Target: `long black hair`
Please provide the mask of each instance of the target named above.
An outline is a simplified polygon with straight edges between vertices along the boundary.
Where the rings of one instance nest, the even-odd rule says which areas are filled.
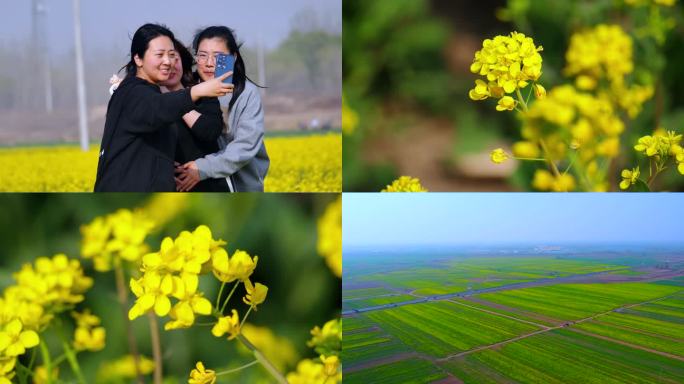
[[[134,59],[136,55],[142,60],[149,46],[149,42],[155,38],[161,36],[168,36],[172,41],[176,41],[174,35],[165,25],[157,24],[147,23],[137,29],[132,39],[130,53],[130,61],[120,69],[126,69],[126,78],[131,77],[135,77],[137,73],[137,66]]]
[[[193,55],[190,52],[180,41],[174,39],[173,41],[175,50],[176,50],[180,58],[183,70],[181,76],[181,83],[185,89],[195,84],[192,68],[194,61]]]
[[[248,80],[257,86],[263,88],[247,77],[245,64],[242,56],[239,51],[242,43],[238,44],[234,35],[234,31],[227,27],[223,26],[211,26],[197,32],[193,40],[193,49],[195,54],[197,54],[199,44],[206,39],[218,38],[224,41],[231,54],[236,56],[233,73],[233,78],[234,90],[229,105],[229,110],[233,108],[234,103],[244,90],[246,81]]]

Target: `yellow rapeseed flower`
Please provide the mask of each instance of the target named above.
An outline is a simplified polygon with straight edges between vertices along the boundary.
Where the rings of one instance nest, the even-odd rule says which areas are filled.
[[[240,333],[240,322],[237,311],[233,308],[231,316],[224,316],[219,319],[212,329],[212,334],[217,337],[220,337],[227,333],[229,334],[228,339],[229,340],[236,338]]]
[[[323,364],[315,362],[310,359],[303,359],[297,365],[297,369],[295,372],[291,372],[286,375],[286,379],[289,384],[314,384],[328,382],[328,383],[336,381],[329,380],[329,378],[325,373],[325,368]]]
[[[258,260],[258,256],[251,257],[247,252],[240,250],[236,250],[234,254],[229,258],[227,253],[223,251],[216,252],[212,257],[213,274],[221,281],[227,283],[237,280],[244,281],[250,277],[256,267]]]
[[[631,185],[635,184],[639,178],[640,172],[639,167],[636,167],[631,170],[625,168],[622,172],[621,175],[623,179],[619,185],[621,189],[626,190]]]
[[[256,283],[253,285],[250,280],[246,280],[245,285],[247,293],[243,299],[244,303],[253,307],[256,312],[257,306],[265,301],[268,291],[268,287],[260,283]]]
[[[39,365],[41,366],[36,367],[33,374],[33,384],[48,384],[48,371],[44,365]],[[58,381],[59,373],[59,367],[54,365],[51,369],[51,379],[50,381],[54,383]]]
[[[3,331],[0,331],[0,352],[9,357],[14,357],[24,354],[27,348],[32,348],[39,344],[40,340],[37,333],[31,330],[23,330],[23,325],[21,321],[17,319],[15,319],[5,325]]]
[[[136,370],[135,359],[133,355],[128,355],[113,361],[109,361],[103,364],[98,371],[97,377],[101,380],[96,380],[96,382],[104,382],[106,377],[107,381],[116,378],[131,379],[136,377]],[[142,355],[138,355],[138,369],[142,375],[146,375],[151,373],[154,371],[155,365],[154,361]]]
[[[206,315],[210,315],[212,311],[212,305],[210,301],[203,297],[203,293],[197,293],[199,280],[197,275],[187,274],[183,274],[176,282],[176,286],[172,295],[179,300],[170,311],[170,317],[174,320],[169,322],[165,326],[165,330],[184,328],[188,328],[194,324],[195,318],[195,314]]]
[[[138,280],[134,279],[130,279],[130,286],[137,299],[134,305],[129,311],[129,319],[132,320],[142,315],[152,308],[158,316],[164,316],[168,314],[171,308],[171,303],[169,297],[174,289],[174,282],[171,275],[166,275],[162,278],[157,272],[148,272]]]
[[[402,176],[395,180],[391,184],[386,186],[381,192],[427,192],[428,190],[422,186],[418,178],[413,178],[409,176]]]
[[[324,324],[322,328],[316,326],[311,331],[312,339],[307,342],[307,345],[314,348],[317,353],[327,355],[341,350],[342,336],[342,327],[339,319],[332,319]]]
[[[317,240],[317,250],[320,255],[324,257],[329,268],[337,277],[341,277],[342,273],[342,198],[340,194],[336,200],[332,202],[327,206],[323,215],[318,219],[317,228],[318,239]]]
[[[334,355],[329,356],[321,355],[320,358],[324,366],[324,372],[326,376],[336,376],[340,368],[340,360],[338,356]]]
[[[517,102],[516,100],[509,96],[505,96],[498,100],[498,102],[496,108],[497,111],[504,111],[508,110],[509,111],[515,109]]]
[[[196,363],[196,368],[191,371],[190,376],[188,382],[190,384],[214,384],[216,381],[216,376],[215,371],[206,369],[201,361]]]
[[[575,33],[571,36],[570,45],[566,54],[567,65],[564,71],[568,75],[572,76],[579,75],[589,76],[595,80],[606,78],[612,83],[621,84],[625,75],[633,72],[632,51],[632,38],[618,25],[611,25],[601,24],[593,28]]]
[[[496,148],[498,149],[495,149],[491,152],[490,157],[491,161],[497,164],[500,164],[504,162],[509,158],[505,151],[501,148]]]
[[[492,39],[487,39],[483,41],[482,49],[476,52],[474,60],[470,68],[471,72],[485,77],[489,83],[485,86],[484,82],[477,82],[475,88],[469,94],[472,99],[481,100],[496,87],[502,88],[505,93],[511,93],[528,85],[529,81],[536,81],[542,73],[542,58],[539,52],[543,50],[542,46],[537,47],[532,38],[528,37],[521,33],[513,32],[508,36],[497,36]]]

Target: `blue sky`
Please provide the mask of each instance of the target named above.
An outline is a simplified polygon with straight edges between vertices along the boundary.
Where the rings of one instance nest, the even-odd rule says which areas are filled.
[[[682,242],[684,219],[684,194],[653,193],[649,194],[621,193],[604,194],[582,193],[571,194],[539,193],[348,193],[343,195],[343,247],[459,244],[480,245],[523,243],[527,244],[614,243],[665,243]]]
[[[104,51],[98,47],[130,48],[130,37],[139,26],[147,22],[158,22],[166,24],[186,45],[190,45],[192,33],[199,27],[220,24],[236,29],[239,39],[252,46],[260,37],[267,48],[274,48],[289,33],[293,15],[307,8],[319,16],[320,22],[338,27],[341,33],[341,0],[191,0],[81,0],[81,13],[84,51]],[[0,15],[0,44],[7,46],[17,45],[17,49],[23,49],[31,34],[31,18],[32,0],[2,0],[2,11]],[[44,0],[48,10],[47,25],[48,39],[51,53],[59,55],[70,52],[73,48],[73,29],[72,0]]]

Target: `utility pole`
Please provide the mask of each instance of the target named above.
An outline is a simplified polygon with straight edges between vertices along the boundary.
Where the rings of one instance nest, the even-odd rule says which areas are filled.
[[[78,109],[79,122],[80,142],[81,149],[87,152],[89,148],[88,137],[87,116],[86,93],[84,73],[83,52],[81,34],[80,9],[80,0],[73,0],[74,34],[75,32],[75,52],[77,83]]]
[[[32,15],[32,19],[34,52],[37,62],[37,66],[40,66],[43,77],[42,81],[45,87],[44,91],[45,111],[52,114],[53,108],[53,99],[51,79],[51,74],[49,48],[47,41],[47,28],[46,24],[47,10],[44,0],[33,0]]]

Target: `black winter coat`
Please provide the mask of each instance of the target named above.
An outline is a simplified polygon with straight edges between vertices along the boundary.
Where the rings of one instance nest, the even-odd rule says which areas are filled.
[[[182,164],[219,151],[218,139],[223,130],[223,122],[221,109],[217,98],[202,98],[196,103],[195,110],[202,115],[197,119],[192,128],[189,128],[182,119],[176,122],[178,135],[175,160]],[[209,178],[199,182],[190,192],[230,192],[226,179],[222,178],[217,179]]]
[[[189,89],[162,94],[158,86],[136,77],[128,77],[122,81],[109,102],[101,146],[94,192],[128,191],[139,192],[175,191],[174,170],[174,161],[177,139],[177,128],[172,123],[194,108]]]

